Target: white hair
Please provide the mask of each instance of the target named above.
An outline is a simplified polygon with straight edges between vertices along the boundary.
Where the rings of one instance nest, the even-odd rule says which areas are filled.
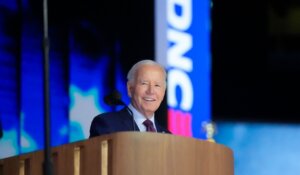
[[[158,63],[152,60],[142,60],[138,62],[133,65],[129,71],[127,75],[127,80],[130,82],[132,82],[135,78],[137,70],[142,66],[147,65],[153,65],[158,66],[163,70],[165,79],[166,81],[166,75],[167,75],[164,67]]]

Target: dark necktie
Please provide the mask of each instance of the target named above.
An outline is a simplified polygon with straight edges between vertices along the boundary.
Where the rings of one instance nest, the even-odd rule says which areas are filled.
[[[143,122],[143,123],[146,127],[146,131],[149,132],[156,132],[156,129],[155,129],[152,121],[148,119]]]

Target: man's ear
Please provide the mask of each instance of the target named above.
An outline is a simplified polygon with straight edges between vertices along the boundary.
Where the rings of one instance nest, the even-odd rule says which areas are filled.
[[[127,93],[130,98],[132,97],[131,90],[131,85],[128,80],[127,85]]]

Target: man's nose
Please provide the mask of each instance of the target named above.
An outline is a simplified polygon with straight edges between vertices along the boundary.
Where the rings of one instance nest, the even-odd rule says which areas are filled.
[[[154,91],[154,89],[152,85],[150,84],[149,86],[148,84],[147,93],[153,93]]]

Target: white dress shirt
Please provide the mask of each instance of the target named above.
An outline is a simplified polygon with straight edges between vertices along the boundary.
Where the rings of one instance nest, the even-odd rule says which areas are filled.
[[[129,103],[128,108],[132,111],[134,120],[136,123],[141,133],[142,132],[146,132],[146,127],[143,123],[147,118],[133,107],[131,103],[130,105]],[[154,113],[153,116],[149,117],[148,119],[152,121],[155,129],[157,130],[155,125],[154,118]]]

